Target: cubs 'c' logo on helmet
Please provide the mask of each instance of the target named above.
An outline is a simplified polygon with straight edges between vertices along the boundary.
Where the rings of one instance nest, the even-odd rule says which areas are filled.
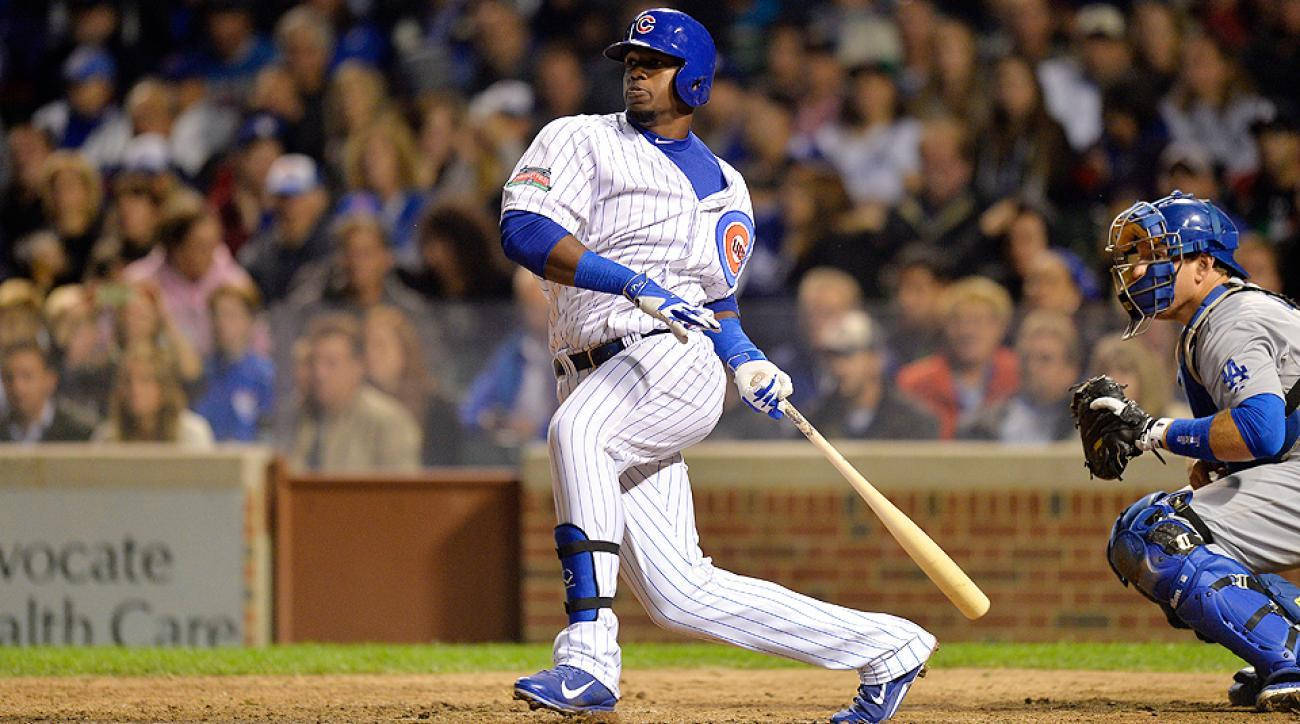
[[[635,26],[637,33],[642,34],[648,33],[654,28],[655,22],[654,16],[650,14],[645,14],[637,19]]]
[[[722,215],[717,224],[716,231],[718,248],[721,264],[728,284],[734,284],[752,250],[754,235],[753,221],[744,212],[733,210]]]

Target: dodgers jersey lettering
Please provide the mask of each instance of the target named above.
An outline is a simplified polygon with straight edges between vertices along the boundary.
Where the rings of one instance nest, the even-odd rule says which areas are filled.
[[[570,116],[553,121],[542,129],[518,163],[504,189],[502,211],[527,211],[544,215],[566,229],[591,251],[643,273],[694,305],[716,300],[734,293],[740,273],[752,249],[754,233],[752,205],[744,180],[733,167],[719,160],[726,184],[723,189],[700,200],[683,171],[622,114]],[[550,345],[553,352],[583,350],[628,334],[648,332],[661,325],[623,297],[542,281],[550,306]]]

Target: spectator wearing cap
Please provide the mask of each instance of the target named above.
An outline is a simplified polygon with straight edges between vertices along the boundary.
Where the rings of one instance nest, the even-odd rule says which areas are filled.
[[[1102,131],[1102,95],[1105,90],[1121,80],[1132,66],[1131,50],[1126,37],[1126,25],[1123,13],[1112,4],[1096,3],[1083,6],[1075,14],[1073,20],[1074,53],[1045,60],[1038,65],[1037,73],[1043,88],[1043,99],[1047,112],[1063,127],[1070,146],[1078,153],[1088,149],[1100,138]]]
[[[208,421],[217,440],[251,442],[259,440],[269,420],[273,405],[274,369],[270,359],[253,349],[254,325],[259,304],[256,292],[251,286],[225,285],[214,290],[209,298],[213,334],[211,354],[205,364],[203,393],[194,404],[194,410]]]
[[[960,438],[993,440],[1017,444],[1040,444],[1071,439],[1075,434],[1069,407],[1070,387],[1080,379],[1082,366],[1080,340],[1069,317],[1059,312],[1042,310],[1030,313],[1022,323],[1016,339],[1016,351],[1023,376],[1021,387],[1015,396],[1001,405],[990,408],[958,433]]]
[[[117,69],[113,58],[101,48],[81,45],[64,62],[63,75],[66,85],[66,97],[43,106],[32,117],[32,124],[49,134],[58,148],[79,150],[100,168],[112,168],[118,164],[124,147],[132,135],[130,121],[113,103]]]
[[[222,103],[237,106],[247,97],[257,72],[275,59],[275,47],[255,30],[252,1],[246,0],[212,0],[205,3],[206,16],[205,20],[208,49],[196,57],[196,69],[206,80],[215,99]]]
[[[0,427],[0,443],[76,442],[90,440],[92,426],[68,410],[55,396],[59,381],[59,375],[44,348],[35,339],[9,345],[0,352],[0,379],[3,383],[5,398],[8,402],[8,413]]]
[[[413,416],[398,400],[379,391],[365,382],[364,348],[356,320],[349,317],[326,317],[316,322],[309,334],[309,361],[304,408],[290,444],[290,464],[300,470],[328,472],[389,471],[413,471],[420,467],[421,432]]]
[[[478,160],[481,167],[479,173],[486,173],[494,179],[508,173],[522,155],[534,130],[533,122],[534,94],[530,84],[519,80],[503,80],[495,83],[476,95],[470,100],[467,110],[468,126],[476,131],[474,136],[479,147]]]
[[[814,342],[816,354],[830,374],[834,388],[812,404],[819,430],[829,437],[878,440],[929,440],[937,438],[939,427],[936,417],[900,395],[886,377],[886,354],[877,325],[863,310],[853,310],[824,326]]]
[[[1159,173],[1157,177],[1157,196],[1167,195],[1175,190],[1180,190],[1200,198],[1219,198],[1219,187],[1211,159],[1206,150],[1192,142],[1175,141],[1168,144],[1161,153],[1159,160]]]
[[[1009,294],[995,282],[981,277],[968,277],[951,284],[944,292],[942,303],[944,346],[940,352],[913,362],[901,368],[896,379],[900,391],[938,417],[940,424],[940,439],[953,440],[958,431],[1015,394],[1020,383],[1017,356],[1002,344],[1011,320],[1013,308]]]
[[[409,269],[417,266],[419,255],[417,243],[420,216],[428,199],[421,189],[420,169],[414,137],[406,123],[396,116],[384,115],[347,139],[343,152],[344,173],[349,193],[342,201],[346,204],[353,196],[366,196],[372,200],[387,233],[399,266]]]
[[[1182,72],[1172,91],[1160,104],[1160,111],[1173,141],[1195,144],[1205,149],[1214,167],[1222,169],[1229,184],[1233,184],[1252,173],[1259,167],[1259,154],[1250,130],[1253,124],[1270,117],[1273,105],[1254,93],[1233,56],[1208,35],[1190,37],[1184,45]]]
[[[849,194],[856,205],[869,204],[893,205],[902,199],[905,189],[919,172],[919,146],[921,123],[902,114],[900,95],[892,68],[877,63],[855,69],[851,76],[851,90],[843,108],[841,123],[825,126],[815,137],[817,150],[839,170]]]
[[[84,154],[61,149],[46,158],[42,174],[42,204],[49,227],[59,238],[69,262],[66,277],[58,281],[75,281],[82,277],[92,247],[101,234],[103,219],[103,186],[100,172]]]
[[[155,231],[156,248],[143,258],[126,266],[123,277],[128,283],[147,282],[157,285],[162,303],[200,357],[206,358],[213,350],[212,319],[208,300],[216,289],[226,285],[252,284],[252,280],[244,269],[238,265],[221,241],[221,228],[215,213],[196,195],[185,192],[175,195],[166,202]]]
[[[273,216],[270,228],[256,236],[240,249],[239,259],[252,277],[267,305],[280,300],[289,295],[295,275],[310,263],[328,258],[333,245],[328,231],[328,193],[322,188],[315,161],[302,154],[286,154],[272,162],[266,174],[266,193],[274,197]],[[251,149],[246,148],[242,153],[249,154]],[[244,163],[252,160],[245,156]]]
[[[141,180],[146,184],[160,197],[166,197],[180,186],[171,157],[171,150],[167,137],[157,133],[142,133],[131,139],[125,147],[120,168],[115,178],[129,178]]]

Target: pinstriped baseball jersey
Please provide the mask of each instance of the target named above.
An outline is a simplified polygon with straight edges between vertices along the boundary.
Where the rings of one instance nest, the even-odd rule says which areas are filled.
[[[595,550],[591,554],[591,588],[597,600],[615,596],[621,565],[633,591],[658,623],[669,628],[831,668],[858,670],[865,683],[884,683],[922,664],[935,644],[934,637],[913,623],[892,616],[854,611],[802,596],[775,584],[739,576],[712,566],[699,547],[682,450],[705,438],[721,414],[727,376],[709,338],[693,333],[685,345],[666,334],[636,340],[600,366],[562,376],[556,388],[561,402],[547,429],[558,522],[578,528],[588,540],[619,543],[617,551]],[[752,208],[745,182],[735,170],[719,160],[717,170],[698,140],[674,141],[638,129],[621,114],[561,118],[542,129],[504,187],[503,212],[524,211],[544,215],[570,232],[591,251],[647,275],[692,304],[713,301],[733,294],[753,242]],[[659,323],[621,296],[557,284],[545,284],[550,306],[551,351],[583,350],[610,340],[654,329]],[[555,639],[554,662],[587,671],[617,696],[621,666],[617,615],[603,604],[593,617],[575,617]],[[566,587],[581,601],[572,570],[565,569]]]
[[[540,213],[566,229],[590,250],[648,276],[692,304],[713,301],[733,294],[753,242],[752,204],[744,180],[734,168],[719,160],[726,184],[724,189],[699,200],[683,171],[620,113],[619,114],[571,116],[555,120],[542,129],[518,163],[504,189],[502,210]],[[585,349],[634,332],[645,333],[661,325],[621,296],[543,282],[550,305],[550,344],[553,352]]]

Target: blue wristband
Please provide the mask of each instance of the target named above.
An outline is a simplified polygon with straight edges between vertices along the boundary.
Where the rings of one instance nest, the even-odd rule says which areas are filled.
[[[1170,423],[1165,435],[1166,448],[1177,454],[1198,459],[1218,462],[1210,448],[1210,428],[1213,420],[1213,416],[1191,419],[1175,419]]]
[[[744,331],[738,317],[727,317],[719,320],[722,329],[717,332],[705,332],[713,344],[716,353],[733,371],[741,364],[750,361],[767,359],[748,337]],[[705,305],[711,308],[714,305]]]
[[[613,294],[624,294],[626,287],[639,275],[627,267],[587,250],[580,258],[575,270],[574,285],[586,289]]]

